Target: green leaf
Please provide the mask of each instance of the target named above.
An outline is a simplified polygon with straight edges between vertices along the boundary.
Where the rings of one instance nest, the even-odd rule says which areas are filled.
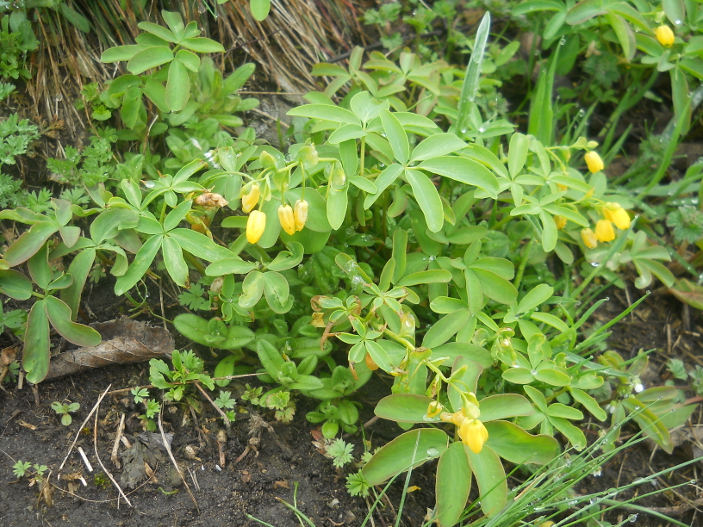
[[[528,139],[524,134],[516,133],[511,138],[509,147],[508,160],[508,166],[511,179],[513,179],[521,172],[526,160],[528,151]]]
[[[485,422],[513,417],[530,415],[534,413],[534,408],[524,396],[517,394],[498,394],[481,399],[479,407],[481,412],[480,419]]]
[[[40,250],[51,235],[58,231],[59,228],[58,224],[41,221],[31,226],[29,230],[22,234],[6,251],[2,258],[12,267],[16,266],[26,261]]]
[[[363,467],[362,472],[370,486],[379,485],[388,479],[407,470],[412,466],[416,466],[439,456],[447,449],[448,437],[442,430],[424,428],[404,433],[383,447],[373,455],[372,459]]]
[[[419,143],[413,150],[410,162],[421,161],[446,155],[457,151],[467,146],[466,143],[452,133],[439,133],[431,136]]]
[[[265,286],[264,282],[263,273],[257,270],[252,270],[245,278],[242,284],[242,293],[238,302],[241,307],[247,309],[253,308],[259,301],[263,295]]]
[[[486,44],[489,36],[491,19],[490,12],[487,11],[483,17],[476,33],[474,44],[462,87],[459,102],[457,119],[455,125],[456,131],[463,135],[468,127],[471,113],[475,106],[476,95],[478,91],[480,83],[481,69],[485,51]]]
[[[297,107],[288,111],[287,115],[294,116],[299,116],[313,118],[328,121],[340,123],[361,125],[359,118],[354,115],[351,111],[339,107],[322,104],[311,104]]]
[[[436,270],[429,270],[413,273],[405,276],[396,284],[398,287],[411,286],[433,283],[447,283],[452,280],[452,276],[450,272],[442,269],[438,269]]]
[[[374,414],[382,418],[398,422],[411,423],[419,423],[431,421],[439,421],[439,415],[434,419],[427,419],[426,417],[428,406],[433,399],[425,396],[414,394],[402,394],[398,393],[387,396],[380,400],[377,404],[374,410]]]
[[[176,228],[168,233],[170,237],[174,238],[183,249],[197,257],[207,261],[214,262],[219,260],[232,258],[234,254],[226,248],[219,245],[203,234],[197,232],[190,229],[180,228]]]
[[[151,46],[139,45],[126,45],[124,46],[120,46],[112,47],[104,51],[101,56],[100,61],[104,63],[111,63],[123,61],[128,61],[134,57],[138,53],[146,49]]]
[[[498,182],[494,174],[489,171],[486,167],[471,159],[464,157],[448,157],[436,157],[424,161],[417,167],[432,173],[448,177],[456,181],[481,188],[492,198],[496,200],[499,189]]]
[[[481,508],[486,516],[490,517],[496,515],[504,508],[507,503],[507,482],[503,466],[497,454],[489,446],[485,445],[479,454],[473,453],[469,448],[465,446],[465,451],[468,456],[469,462],[479,487]]]
[[[86,248],[74,257],[68,269],[68,275],[73,277],[73,281],[70,287],[61,291],[61,299],[70,307],[72,314],[72,320],[75,321],[77,316],[82,292],[85,283],[96,257],[96,248]]]
[[[517,291],[511,282],[493,272],[478,268],[471,267],[471,269],[479,279],[482,291],[487,297],[498,302],[508,305],[512,304],[517,298]]]
[[[684,0],[662,0],[661,4],[665,14],[669,20],[675,27],[679,27],[686,19],[686,8]]]
[[[388,141],[394,154],[395,158],[402,165],[406,165],[409,159],[410,153],[410,148],[407,135],[403,127],[400,122],[392,113],[384,109],[380,111],[381,121]]]
[[[605,421],[607,414],[594,398],[580,389],[574,388],[570,388],[570,392],[574,399],[582,405],[596,418],[601,421]]]
[[[266,370],[266,371],[272,378],[277,379],[285,362],[278,349],[271,343],[264,339],[259,339],[256,344],[256,349],[259,359]]]
[[[347,194],[348,188],[348,183],[343,189],[339,190],[335,189],[332,185],[328,186],[326,207],[327,211],[327,219],[332,229],[337,231],[341,226],[345,219],[348,206],[348,198]]]
[[[176,284],[182,287],[187,287],[189,270],[183,255],[183,251],[177,241],[168,236],[164,236],[162,246],[162,252],[166,269],[173,280]]]
[[[208,38],[200,37],[196,37],[192,38],[186,38],[181,41],[181,45],[185,48],[200,53],[216,53],[225,51],[224,47],[219,43]],[[237,74],[242,67],[247,66],[251,67],[252,72],[254,65],[252,64],[248,64],[237,69],[227,80],[233,75]],[[240,86],[233,88],[230,87],[230,92],[238,88]],[[227,81],[224,82],[228,87]],[[252,74],[250,73],[246,78]],[[229,83],[232,84],[233,80]],[[245,69],[242,73],[245,73]]]
[[[557,417],[549,417],[550,423],[562,433],[577,450],[581,450],[586,447],[587,444],[585,436],[579,428],[571,424],[568,420]]]
[[[606,19],[614,31],[623,50],[623,53],[627,61],[630,62],[634,56],[636,49],[636,44],[635,35],[629,24],[620,16],[612,12],[608,12],[606,15]]]
[[[199,68],[200,64],[200,58],[195,54],[190,51],[184,49],[180,49],[176,54],[175,58],[179,61],[188,69],[193,72],[197,72]]]
[[[454,441],[442,454],[437,467],[436,478],[436,518],[440,527],[450,527],[458,523],[464,511],[471,487],[472,479],[472,474],[463,443]]]
[[[260,22],[266,19],[270,11],[271,4],[270,0],[250,0],[250,8],[253,16],[256,20]]]
[[[180,41],[184,33],[184,27],[183,20],[179,12],[163,10],[162,9],[161,13],[164,20],[170,29],[179,41]]]
[[[567,13],[566,22],[570,25],[578,25],[598,15],[606,14],[607,11],[602,0],[583,0],[572,7]]]
[[[403,167],[398,164],[392,164],[385,168],[374,181],[377,191],[376,193],[367,195],[364,200],[364,209],[368,210],[390,185],[394,183],[403,171]]]
[[[548,300],[552,295],[554,291],[552,287],[546,284],[539,284],[527,293],[520,301],[517,308],[517,314],[525,313],[539,306]]]
[[[279,273],[274,271],[268,271],[263,273],[264,291],[266,299],[270,307],[276,312],[280,311],[275,307],[283,306],[286,304],[289,298],[290,290],[289,284],[285,277]]]
[[[432,349],[445,343],[463,327],[466,325],[471,315],[467,310],[459,310],[447,315],[434,324],[426,333],[422,343],[423,347]]]
[[[50,352],[50,346],[49,323],[45,308],[45,300],[38,300],[32,307],[28,315],[25,336],[23,356],[23,368],[27,373],[26,377],[28,381],[36,384],[42,381],[46,376],[49,370]]]
[[[165,101],[170,110],[174,112],[181,111],[186,105],[190,97],[190,82],[186,66],[180,60],[176,59],[171,62],[169,67],[168,76],[165,93]]]
[[[0,270],[0,291],[4,294],[16,300],[20,300],[21,301],[29,299],[32,295],[32,291],[33,289],[31,280],[21,273],[11,269],[9,270]]]
[[[559,454],[559,443],[552,437],[545,435],[533,436],[520,427],[507,421],[494,421],[486,424],[489,436],[486,446],[490,447],[497,455],[517,465],[527,463],[546,464]]]
[[[154,35],[165,41],[173,43],[178,43],[179,39],[175,36],[173,32],[166,28],[157,24],[146,21],[138,23],[138,27],[144,31]]]
[[[142,246],[137,253],[132,263],[127,270],[125,274],[117,279],[114,289],[116,295],[120,296],[132,288],[145,275],[154,259],[161,245],[162,240],[162,236],[154,235],[149,238]]]
[[[44,300],[46,312],[49,320],[54,328],[67,340],[77,345],[86,347],[97,346],[102,340],[101,334],[88,326],[72,322],[71,319],[72,313],[68,305],[64,302],[53,296],[49,295]]]
[[[127,65],[127,70],[134,74],[138,75],[149,69],[160,66],[173,60],[174,56],[170,48],[163,46],[152,46],[141,50],[130,59]]]
[[[561,371],[554,369],[539,367],[534,375],[535,378],[541,382],[554,386],[568,386],[571,382],[571,377],[567,374]]]
[[[413,170],[405,170],[405,177],[410,184],[413,190],[413,194],[424,214],[428,229],[432,232],[440,232],[444,223],[444,209],[438,192],[434,184],[426,175],[419,171]]]

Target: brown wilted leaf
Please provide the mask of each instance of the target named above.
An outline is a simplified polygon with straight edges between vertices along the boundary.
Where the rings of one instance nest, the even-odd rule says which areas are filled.
[[[109,365],[148,361],[153,358],[162,357],[171,353],[175,345],[169,331],[159,327],[151,327],[142,322],[132,320],[127,317],[122,319],[93,324],[92,327],[102,334],[103,340],[99,345],[92,347],[84,347],[65,352],[51,359],[47,380],[68,375],[89,369],[103,367]]]

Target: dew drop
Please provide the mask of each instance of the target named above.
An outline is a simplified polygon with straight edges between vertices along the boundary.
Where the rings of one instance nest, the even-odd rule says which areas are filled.
[[[430,457],[437,457],[439,454],[439,450],[436,448],[432,447],[428,449],[427,448],[426,455]]]
[[[153,188],[154,186],[154,182],[152,181],[147,181],[143,183],[146,188]]]
[[[637,514],[633,514],[628,517],[628,522],[633,523],[636,521],[637,521],[638,516]]]
[[[682,23],[682,21],[680,19],[676,19],[675,21],[674,19],[674,23],[676,26],[680,26]]]

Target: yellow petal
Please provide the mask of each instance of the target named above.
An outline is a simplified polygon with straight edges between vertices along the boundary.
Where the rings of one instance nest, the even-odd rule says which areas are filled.
[[[584,244],[587,248],[593,249],[597,247],[598,240],[595,234],[590,228],[586,228],[581,230],[581,237]]]
[[[252,244],[257,243],[263,234],[266,224],[266,214],[260,211],[256,210],[251,212],[247,221],[246,234],[247,241]]]
[[[631,223],[630,217],[626,210],[621,208],[611,213],[611,220],[619,229],[624,230],[629,228]]]
[[[666,47],[670,47],[674,44],[675,36],[671,28],[667,25],[661,25],[654,30],[657,39],[662,46]]]
[[[604,169],[604,164],[601,158],[598,153],[594,151],[591,151],[585,154],[584,159],[590,172],[595,173],[600,171]]]
[[[281,205],[278,209],[278,216],[281,226],[285,232],[292,236],[296,232],[295,225],[294,214],[292,208],[288,205]]]
[[[305,225],[307,220],[308,214],[308,202],[305,200],[299,200],[295,202],[294,215],[295,225],[296,231],[301,231]]]
[[[488,439],[488,431],[481,421],[475,419],[473,420],[465,420],[459,428],[459,435],[463,443],[470,448],[473,452],[477,454],[481,452],[484,444]]]
[[[243,212],[248,213],[254,209],[258,203],[260,198],[260,188],[258,184],[254,184],[248,193],[242,197],[242,208]]]
[[[559,215],[555,215],[554,217],[554,221],[558,230],[561,230],[566,226],[567,220],[565,217]]]
[[[429,418],[433,418],[440,414],[442,412],[443,408],[442,404],[437,401],[431,401],[428,406],[427,413],[427,417]]]
[[[615,239],[615,235],[613,227],[611,222],[607,220],[603,219],[598,221],[596,225],[595,235],[598,241],[605,242],[611,241]]]

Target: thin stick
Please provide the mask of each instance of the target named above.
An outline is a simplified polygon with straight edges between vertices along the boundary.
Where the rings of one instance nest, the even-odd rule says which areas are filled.
[[[96,411],[95,417],[93,434],[94,442],[94,448],[96,457],[101,467],[104,472],[109,478],[117,489],[119,493],[130,507],[133,507],[131,503],[128,498],[112,475],[103,464],[100,458],[98,451],[97,440],[98,419],[98,415]]]
[[[185,479],[183,474],[174,457],[169,443],[166,438],[163,427],[162,422],[162,414],[160,411],[158,414],[158,424],[164,446],[166,449],[170,459],[175,467],[189,494],[196,507],[196,509],[200,514],[200,510],[197,501]]]
[[[111,386],[111,383],[99,397],[96,403],[82,424],[79,428],[66,456],[58,469],[59,473],[63,468],[67,460],[76,444],[80,434],[95,411],[96,411],[105,395],[107,394]]]
[[[231,424],[229,419],[225,412],[215,404],[211,398],[207,393],[202,387],[198,381],[195,381],[194,384],[198,389],[210,403],[221,416],[223,419],[227,428],[230,428]]]
[[[79,453],[83,460],[83,461],[87,468],[89,472],[93,472],[93,468],[88,459],[85,453],[80,445],[77,449]]]
[[[117,456],[119,448],[119,444],[124,430],[125,424],[125,414],[122,412],[120,421],[115,438],[111,454],[111,461],[115,464],[117,468],[121,468],[119,460]]]

